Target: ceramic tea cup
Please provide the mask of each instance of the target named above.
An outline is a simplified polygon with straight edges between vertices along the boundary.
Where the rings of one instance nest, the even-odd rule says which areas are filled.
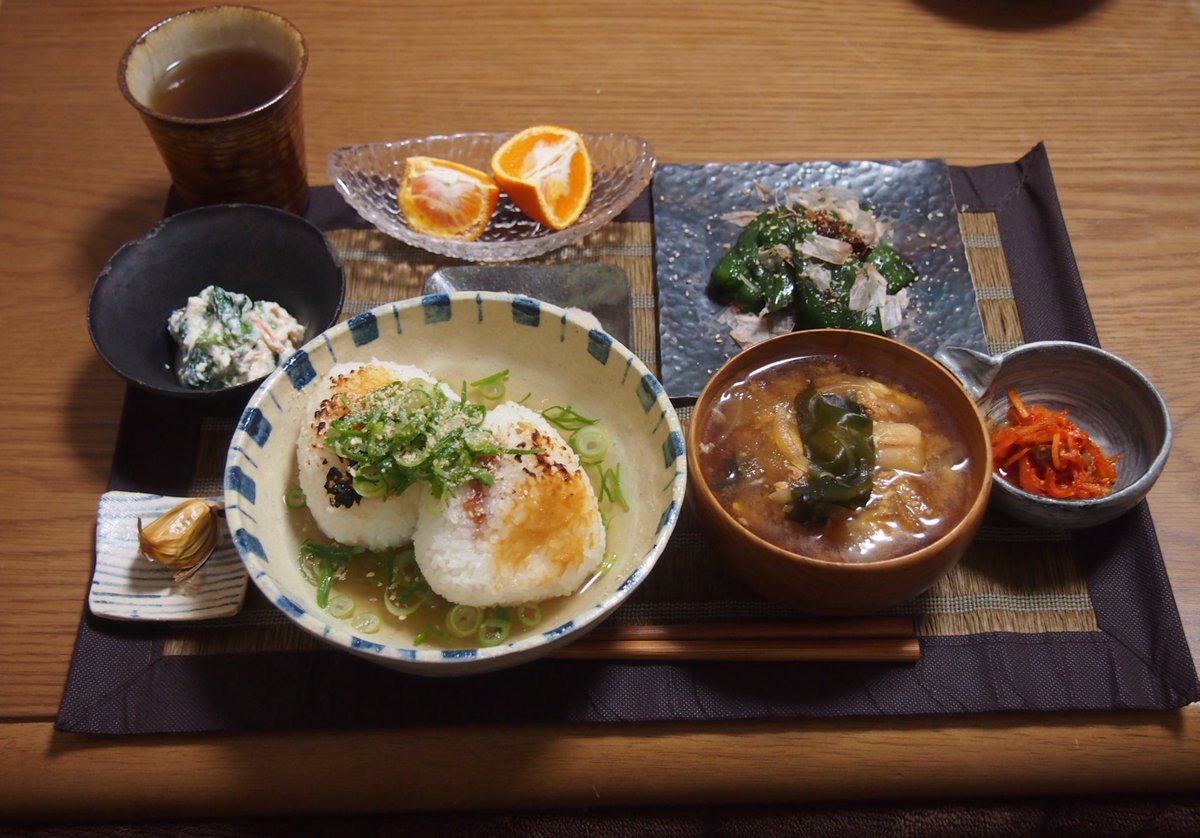
[[[118,82],[122,93],[142,117],[166,165],[179,198],[188,206],[227,203],[258,203],[302,213],[309,202],[300,87],[307,65],[307,49],[303,36],[290,22],[274,13],[248,7],[212,6],[179,13],[148,28],[126,50],[119,65]]]

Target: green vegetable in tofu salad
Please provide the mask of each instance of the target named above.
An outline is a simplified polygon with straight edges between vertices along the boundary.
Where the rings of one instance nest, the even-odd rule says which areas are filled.
[[[172,312],[168,320],[168,331],[178,346],[177,378],[183,385],[197,389],[218,389],[254,380],[270,373],[303,342],[305,328],[277,302],[251,300],[249,296],[212,285],[187,300],[186,305]]]
[[[795,313],[798,328],[848,328],[881,334],[897,325],[907,299],[906,289],[916,278],[916,272],[891,245],[882,240],[882,229],[867,206],[839,191],[835,200],[819,190],[791,203],[776,205],[756,215],[711,272],[710,293],[749,314],[769,315],[790,310]]]

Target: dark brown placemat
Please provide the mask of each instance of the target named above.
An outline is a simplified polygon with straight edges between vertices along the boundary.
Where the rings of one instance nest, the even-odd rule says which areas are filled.
[[[1200,694],[1146,504],[1108,526],[1076,533],[1035,531],[991,514],[964,563],[928,593],[898,609],[917,619],[923,652],[917,664],[624,663],[548,659],[461,683],[401,674],[327,648],[302,633],[251,589],[244,611],[234,618],[190,625],[119,624],[84,613],[57,727],[77,732],[128,733],[459,723],[731,719],[964,712],[1179,707]],[[1095,343],[1094,331],[1062,221],[1045,150],[1039,146],[1015,164],[951,170],[961,229],[990,346],[998,350],[1025,340],[1061,338]],[[222,454],[235,416],[206,415],[130,390],[109,488],[206,495],[219,493]],[[791,612],[752,596],[728,576],[690,518],[685,514],[657,568],[613,619],[635,622],[775,618]],[[340,248],[349,280],[347,315],[417,292],[430,272],[453,262],[409,248],[366,227],[330,188],[318,188],[308,213]],[[615,262],[630,276],[634,325],[632,348],[653,368],[657,359],[653,233],[647,194],[614,223],[546,260]]]

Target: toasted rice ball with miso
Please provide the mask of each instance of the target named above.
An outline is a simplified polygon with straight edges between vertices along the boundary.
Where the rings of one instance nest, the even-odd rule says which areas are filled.
[[[313,520],[325,535],[341,544],[378,550],[405,544],[410,541],[416,526],[421,494],[429,491],[423,484],[415,484],[397,496],[363,497],[353,489],[349,462],[326,448],[325,434],[332,422],[352,412],[369,393],[390,383],[415,379],[433,384],[439,384],[428,372],[414,366],[374,360],[366,363],[347,363],[334,366],[314,393],[297,441],[297,459],[300,485]]]
[[[414,541],[416,561],[432,590],[451,602],[478,607],[511,606],[572,594],[596,571],[604,556],[605,534],[595,493],[578,457],[553,426],[536,411],[508,401],[489,411],[482,426],[493,433],[503,452],[486,462],[493,481],[490,486],[479,480],[459,487],[454,495],[439,502],[429,497],[422,503]],[[520,454],[508,453],[513,449],[527,449],[538,453]]]

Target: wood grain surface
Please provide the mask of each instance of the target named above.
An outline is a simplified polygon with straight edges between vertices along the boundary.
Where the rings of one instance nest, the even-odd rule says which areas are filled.
[[[310,180],[326,184],[325,156],[338,145],[466,130],[508,130],[539,122],[643,135],[667,162],[937,157],[962,165],[1009,162],[1044,140],[1101,343],[1142,369],[1162,390],[1176,422],[1175,450],[1149,501],[1191,649],[1200,651],[1200,533],[1194,508],[1200,493],[1200,394],[1195,383],[1200,320],[1195,298],[1200,212],[1200,5],[1142,0],[978,3],[914,0],[847,5],[800,2],[531,2],[513,3],[282,0],[266,4],[304,31],[311,54],[304,95]],[[186,5],[155,0],[5,0],[0,7],[0,390],[6,399],[0,452],[11,467],[0,491],[0,577],[7,607],[0,608],[0,815],[237,812],[327,809],[332,798],[307,794],[336,734],[94,740],[53,734],[52,726],[87,588],[96,505],[109,471],[125,385],[96,357],[83,320],[92,280],[114,249],[148,229],[161,214],[168,178],[148,134],[116,88],[116,64],[124,48],[142,29]],[[455,762],[482,742],[511,748],[530,782],[501,782],[471,799],[476,806],[661,802],[1200,788],[1200,709],[1179,713],[754,725],[416,732],[416,740],[470,789],[498,780]],[[432,809],[461,803],[466,792],[398,784],[404,776],[386,756],[409,748],[404,732],[349,736],[387,795],[342,797],[336,806]],[[179,763],[195,765],[194,779],[168,783],[164,778]],[[273,798],[243,790],[264,777]]]

